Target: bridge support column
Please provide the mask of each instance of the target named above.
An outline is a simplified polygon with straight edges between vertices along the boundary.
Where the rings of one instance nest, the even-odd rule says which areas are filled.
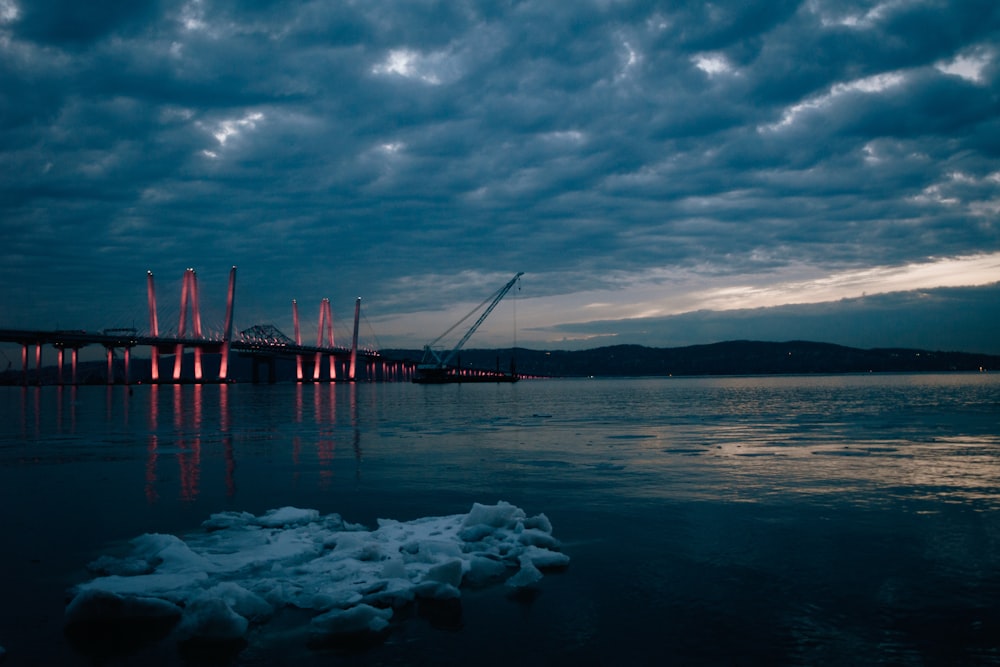
[[[78,384],[77,370],[78,356],[78,348],[74,347],[75,348],[71,348],[71,381],[74,386]]]
[[[194,332],[194,336],[199,339],[202,337],[199,298],[196,274],[192,268],[190,271],[190,282],[192,315]],[[200,383],[203,376],[202,358],[203,352],[203,348],[199,345],[194,347],[194,375],[196,383]]]
[[[230,271],[228,292],[227,293],[227,305],[224,335],[221,353],[219,377],[220,381],[226,381],[228,373],[230,346],[230,342],[232,337],[233,315],[235,292],[236,267],[234,265]]]
[[[150,332],[152,337],[158,337],[158,321],[153,273],[147,270],[147,292],[150,321]],[[155,383],[159,381],[159,347],[155,344],[151,346],[151,380]]]
[[[63,379],[64,353],[64,346],[57,346],[57,384],[61,386],[64,384]]]
[[[151,361],[151,380],[154,384],[159,382],[159,350],[158,346],[154,344],[150,349]]]
[[[199,345],[194,348],[194,375],[196,382],[201,382],[203,375],[202,360],[203,348]]]
[[[129,386],[130,382],[130,346],[125,346],[123,355],[124,361],[124,384]]]
[[[294,336],[296,346],[302,346],[301,336],[299,314],[297,305],[297,301],[293,299],[292,303],[293,309]],[[296,355],[296,378],[298,382],[302,382],[304,378],[303,369],[303,361],[302,354],[298,353]]]
[[[24,386],[28,386],[28,351],[29,343],[22,343],[22,382]]]
[[[113,382],[113,347],[106,347],[107,367],[107,384],[112,386]]]
[[[40,342],[35,344],[36,380],[37,385],[41,385],[42,381],[41,371],[42,355],[42,345]]]
[[[348,378],[351,382],[355,380],[355,375],[357,355],[357,350],[361,297],[357,297],[355,308],[352,344],[350,358],[350,365],[348,374]]]
[[[174,365],[172,377],[175,382],[179,381],[181,377],[181,369],[184,351],[184,346],[180,343],[176,345]]]

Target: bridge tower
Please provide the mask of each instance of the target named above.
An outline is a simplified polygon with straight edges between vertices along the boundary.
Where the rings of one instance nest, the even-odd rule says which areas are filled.
[[[355,307],[352,343],[350,358],[350,362],[348,379],[353,382],[356,378],[355,374],[356,370],[357,350],[358,340],[361,297],[357,297]]]
[[[324,298],[321,303],[316,347],[322,347],[324,342],[324,335],[326,335],[328,347],[332,348],[334,344],[334,340],[331,305],[328,298]],[[320,380],[321,362],[323,353],[318,351],[315,354],[314,363],[313,380],[317,382]],[[330,380],[333,381],[336,375],[333,354],[330,355]]]
[[[202,333],[196,274],[193,268],[188,268],[185,272],[182,284],[181,303],[178,330],[178,338],[184,338],[187,332],[187,315],[188,305],[190,302],[192,313],[193,336],[200,338]],[[184,347],[183,342],[178,342],[175,349],[175,356],[173,374],[173,381],[180,381]],[[196,383],[202,379],[202,347],[195,345],[194,350],[194,372]]]
[[[237,267],[233,266],[230,271],[227,295],[227,303],[224,330],[224,336],[221,348],[221,354],[219,376],[219,380],[223,382],[227,380],[230,350],[233,325],[233,314],[235,294],[235,284]]]
[[[152,271],[147,271],[147,293],[150,323],[150,336],[156,339],[159,335],[157,311],[154,282],[154,277]],[[154,383],[159,381],[159,346],[155,344],[151,346],[151,379]]]
[[[297,302],[294,298],[292,301],[294,332],[295,345],[301,347],[302,343],[298,307]],[[302,357],[302,353],[296,353],[296,378],[298,382],[302,382],[304,378],[303,372]]]

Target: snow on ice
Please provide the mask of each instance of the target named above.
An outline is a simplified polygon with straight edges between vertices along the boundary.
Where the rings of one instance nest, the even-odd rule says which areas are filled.
[[[250,627],[265,622],[280,609],[290,607],[312,611],[310,633],[318,640],[383,633],[390,625],[394,610],[417,599],[450,600],[458,598],[462,584],[483,585],[504,580],[509,587],[520,588],[536,586],[545,569],[566,567],[569,561],[552,534],[552,525],[543,513],[529,518],[523,510],[504,501],[494,505],[474,504],[467,514],[421,518],[406,522],[380,519],[375,530],[344,522],[338,514],[322,516],[316,510],[285,507],[256,516],[242,511],[214,514],[202,525],[204,531],[182,537],[150,533],[133,539],[127,556],[103,556],[89,566],[97,577],[74,588],[66,612],[67,629],[86,631],[91,628],[166,627],[181,641],[243,641]]]

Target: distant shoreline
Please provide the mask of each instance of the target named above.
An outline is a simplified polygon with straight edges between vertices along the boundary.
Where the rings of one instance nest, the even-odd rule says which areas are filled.
[[[1000,356],[981,353],[937,351],[905,348],[885,348],[863,349],[811,341],[770,342],[739,340],[672,348],[660,348],[637,345],[621,345],[571,351],[534,350],[525,348],[503,349],[469,349],[461,351],[460,362],[464,366],[508,369],[513,361],[519,374],[555,377],[611,377],[846,374],[888,372],[972,372],[1000,370]],[[383,354],[392,359],[420,359],[420,350],[384,350]]]
[[[883,348],[863,349],[811,341],[766,342],[762,341],[727,341],[717,343],[670,348],[660,348],[637,345],[619,345],[572,351],[519,348],[462,350],[457,361],[463,367],[510,370],[512,361],[519,375],[529,377],[689,377],[945,372],[987,372],[1000,370],[1000,355],[904,348]],[[106,384],[106,361],[80,362],[78,372],[79,384]],[[388,361],[419,361],[423,351],[414,349],[388,349],[381,352]],[[133,358],[130,382],[135,384],[149,382],[149,359]],[[0,385],[22,385],[24,377],[22,368],[12,368],[0,373]],[[237,382],[250,382],[250,374],[240,365],[249,366],[237,354],[232,361],[232,378]],[[280,382],[294,381],[294,371],[289,360],[280,360],[275,379]],[[52,385],[58,382],[56,365],[41,367],[41,385]],[[39,384],[39,374],[33,366],[28,369],[29,385]]]

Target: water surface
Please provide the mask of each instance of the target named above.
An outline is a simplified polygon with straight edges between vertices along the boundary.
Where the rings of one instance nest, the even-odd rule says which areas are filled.
[[[406,618],[383,645],[355,654],[304,649],[291,615],[256,633],[232,664],[373,664],[624,664],[1000,664],[1000,429],[1000,377],[986,374],[523,381],[513,385],[219,385],[0,389],[0,523],[4,585],[0,603],[0,644],[8,649],[8,664],[92,664],[94,657],[62,637],[65,589],[87,578],[87,562],[144,532],[191,532],[214,511],[243,510],[255,513],[286,505],[313,508],[373,527],[379,516],[404,520],[466,512],[473,502],[505,501],[548,516],[572,561],[568,571],[546,575],[536,596],[512,598],[502,588],[465,591],[457,615]],[[111,658],[109,664],[186,664],[172,643],[161,643]]]

